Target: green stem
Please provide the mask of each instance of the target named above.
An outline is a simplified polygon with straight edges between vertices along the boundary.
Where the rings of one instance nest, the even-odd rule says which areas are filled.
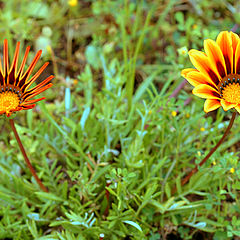
[[[12,119],[10,119],[10,124],[13,131],[16,139],[18,143],[20,149],[26,162],[26,163],[32,174],[35,179],[40,187],[44,192],[48,192],[48,189],[46,188],[38,177],[35,171],[28,158],[22,143],[15,127],[14,120]]]
[[[236,112],[233,112],[231,119],[227,128],[224,134],[217,144],[215,146],[208,154],[199,164],[200,165],[196,165],[196,167],[183,179],[181,183],[182,185],[182,186],[186,184],[190,179],[192,176],[193,175],[198,171],[198,167],[203,165],[217,149],[222,143],[226,137],[229,133],[231,129],[234,122],[236,116]]]

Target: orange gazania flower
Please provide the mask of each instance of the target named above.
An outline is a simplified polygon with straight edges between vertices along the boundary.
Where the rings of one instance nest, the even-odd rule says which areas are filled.
[[[206,99],[204,106],[204,111],[207,112],[212,111],[222,106],[225,111],[234,108],[240,113],[240,39],[236,33],[224,31],[217,36],[216,42],[212,40],[208,39],[204,41],[204,49],[205,53],[193,49],[189,51],[190,60],[196,69],[184,69],[181,74],[187,79],[190,84],[194,86],[193,93],[195,95]]]
[[[42,50],[38,51],[32,62],[24,73],[24,69],[27,58],[30,49],[29,45],[26,49],[24,57],[18,71],[18,62],[20,42],[18,42],[16,48],[13,60],[10,68],[9,69],[8,50],[8,41],[4,39],[3,60],[3,68],[0,59],[0,114],[4,114],[8,117],[14,112],[22,110],[32,109],[36,104],[32,104],[46,98],[43,97],[38,99],[30,100],[30,99],[49,88],[52,86],[52,83],[48,83],[54,78],[54,76],[50,76],[40,83],[34,87],[30,89],[28,88],[32,85],[47,66],[48,62],[43,65],[38,71],[37,73],[30,78],[30,76],[35,66],[41,55]]]

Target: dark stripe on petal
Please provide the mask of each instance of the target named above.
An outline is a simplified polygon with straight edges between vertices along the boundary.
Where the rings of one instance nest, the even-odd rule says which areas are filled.
[[[32,95],[32,91],[28,91],[22,95],[23,100],[24,100],[28,97]]]
[[[236,74],[240,74],[240,58],[239,58],[237,63],[236,66]]]
[[[229,59],[227,55],[224,56],[227,72],[227,74],[230,74],[231,72],[231,64]]]
[[[216,63],[217,69],[221,77],[223,78],[226,74],[225,75],[225,70],[221,62],[219,61],[217,62]]]
[[[234,52],[233,61],[233,73],[237,73],[235,71],[235,54]]]
[[[7,83],[8,79],[8,74],[7,72],[4,78],[5,84],[6,85],[8,85],[8,81]]]
[[[25,74],[24,77],[19,81],[18,79],[18,85],[20,89],[24,84],[25,84],[28,77],[29,76]]]
[[[14,85],[15,81],[15,71],[14,66],[11,72],[10,72],[8,77],[9,79],[9,84],[10,84]]]
[[[218,85],[219,81],[219,79],[216,74],[215,74],[213,70],[209,69],[207,71],[210,77],[215,84]]]
[[[2,74],[1,73],[0,71],[0,83],[1,85],[5,85],[4,82],[4,78]]]
[[[22,110],[26,110],[34,108],[36,105],[37,104],[28,105],[24,105],[24,104],[20,107],[22,107]]]
[[[15,86],[17,86],[19,82],[20,76],[21,75],[17,75],[15,81]]]
[[[216,97],[220,98],[220,94],[217,93],[212,91],[211,94]]]

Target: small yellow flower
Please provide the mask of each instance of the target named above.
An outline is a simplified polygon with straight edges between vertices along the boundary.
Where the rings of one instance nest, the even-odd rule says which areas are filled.
[[[236,169],[232,168],[228,171],[233,174],[235,171],[235,170]]]
[[[194,24],[192,27],[194,30],[198,27],[197,24]]]
[[[177,50],[179,54],[179,55],[186,56],[187,56],[188,51],[187,47],[183,47],[178,49]]]
[[[78,84],[78,80],[76,79],[74,79],[73,82],[74,85],[77,85]]]
[[[202,131],[205,131],[205,129],[206,128],[202,127],[201,126],[200,131],[204,132]]]
[[[189,118],[190,116],[190,114],[188,112],[186,115],[186,118]]]
[[[198,156],[201,156],[202,155],[200,151],[197,152]]]
[[[52,49],[50,45],[49,44],[46,48],[49,53],[51,54],[52,53]]]
[[[68,3],[69,6],[73,7],[77,6],[78,2],[77,0],[69,0]]]
[[[215,166],[216,165],[216,161],[215,160],[211,163]]]
[[[151,115],[152,114],[152,110],[149,110],[148,114]]]
[[[177,113],[176,111],[172,111],[172,113],[171,113],[173,117],[176,117]]]

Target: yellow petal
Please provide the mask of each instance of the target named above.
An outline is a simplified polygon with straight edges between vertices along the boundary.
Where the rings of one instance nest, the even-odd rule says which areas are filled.
[[[220,98],[219,94],[217,90],[210,86],[205,84],[201,84],[194,88],[192,92],[193,92],[193,94],[199,97],[209,99],[220,99]]]
[[[228,75],[229,73],[233,73],[233,54],[232,39],[230,33],[227,31],[222,31],[224,32],[220,32],[218,36],[216,41],[222,51],[225,61],[225,63]]]
[[[220,101],[215,99],[207,99],[204,104],[204,111],[207,113],[211,111],[215,110],[221,106]]]
[[[240,40],[238,35],[232,32],[230,32],[231,40],[232,38],[232,43],[233,53],[235,53],[237,45],[239,41]]]
[[[198,71],[203,73],[204,74],[209,76],[216,85],[218,85],[219,81],[219,76],[217,75],[217,71],[215,67],[215,66],[212,65],[207,55],[202,52],[193,49],[189,51],[189,56],[192,63],[196,68]]]
[[[238,74],[240,73],[240,41],[239,41],[236,48],[235,57],[235,62],[234,60],[235,64],[235,73]]]
[[[204,41],[204,49],[207,55],[212,63],[217,69],[219,74],[222,78],[227,75],[225,63],[223,55],[221,50],[217,43],[214,41],[209,39]]]
[[[213,81],[206,75],[203,74],[203,73],[196,71],[192,71],[188,73],[185,78],[186,78],[186,79],[189,83],[195,87],[201,84],[206,84],[211,86],[217,88],[217,87]]]
[[[237,66],[236,68],[237,63],[235,63],[239,61],[239,46],[237,51],[237,47],[240,41],[240,39],[238,35],[232,32],[230,32],[231,37],[232,41],[233,55],[233,73],[237,73]]]
[[[230,103],[226,101],[223,99],[221,99],[221,104],[224,110],[224,111],[228,111],[228,110],[237,106],[239,104],[234,103]]]
[[[197,72],[199,71],[193,68],[186,68],[188,69],[183,69],[181,72],[181,74],[185,79],[187,75],[189,72],[195,71],[193,72]]]

